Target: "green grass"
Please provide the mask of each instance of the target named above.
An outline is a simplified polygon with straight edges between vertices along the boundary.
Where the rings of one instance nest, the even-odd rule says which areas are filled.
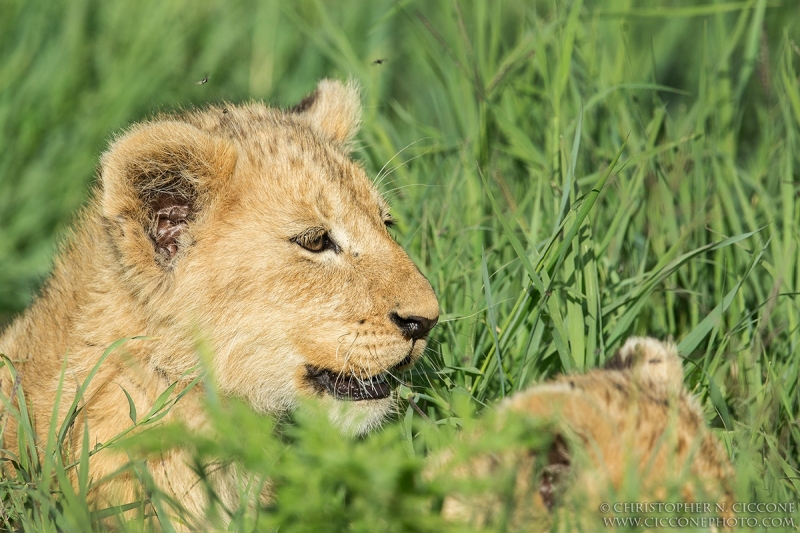
[[[631,334],[674,338],[686,358],[686,383],[702,400],[708,418],[736,463],[738,501],[797,502],[800,485],[800,348],[800,10],[789,0],[424,2],[412,0],[267,2],[234,1],[59,2],[0,0],[0,325],[24,308],[49,270],[56,243],[87,195],[100,151],[121,127],[154,113],[219,100],[263,99],[283,106],[297,101],[323,77],[356,78],[364,88],[364,123],[356,155],[379,180],[399,222],[396,236],[434,285],[443,312],[425,362],[413,372],[398,421],[365,441],[349,442],[322,424],[300,422],[279,441],[269,424],[241,407],[216,418],[222,436],[231,418],[263,440],[248,440],[196,438],[198,454],[236,456],[260,479],[278,479],[279,505],[256,514],[240,508],[232,523],[241,529],[442,531],[448,528],[425,503],[440,498],[446,488],[420,479],[421,458],[439,437],[424,438],[432,423],[449,429],[514,391],[558,373],[597,367]],[[5,526],[45,531],[84,531],[99,519],[81,502],[88,479],[74,492],[65,479],[54,436],[41,465],[30,441],[16,451],[27,458],[26,478],[0,480]],[[131,466],[146,485],[147,473],[134,461]],[[163,445],[176,437],[166,430],[157,434]],[[138,531],[149,526],[142,520],[127,526]]]

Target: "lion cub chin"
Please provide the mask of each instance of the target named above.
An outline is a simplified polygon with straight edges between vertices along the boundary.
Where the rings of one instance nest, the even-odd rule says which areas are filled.
[[[441,512],[447,518],[486,526],[500,519],[509,521],[512,530],[539,531],[590,531],[599,529],[609,504],[683,500],[689,502],[733,502],[733,472],[727,454],[707,427],[700,407],[684,386],[681,360],[674,345],[649,338],[633,337],[602,368],[580,375],[564,375],[514,395],[502,403],[483,431],[499,430],[511,423],[529,420],[536,423],[533,431],[549,433],[549,447],[533,450],[518,446],[500,450],[495,454],[482,454],[455,465],[453,452],[448,452],[433,463],[429,476],[454,476],[458,479],[498,479],[506,472],[513,486],[502,495],[454,492],[445,499]]]
[[[68,242],[57,256],[53,274],[34,303],[0,338],[0,351],[14,361],[19,381],[0,375],[1,393],[13,398],[12,387],[23,389],[39,439],[45,443],[63,365],[65,373],[58,424],[64,419],[76,392],[107,347],[119,339],[136,336],[104,361],[85,393],[65,450],[81,450],[85,422],[91,443],[105,442],[131,426],[129,398],[138,413],[147,413],[171,383],[188,383],[198,371],[197,340],[207,341],[212,355],[207,366],[223,394],[246,399],[259,413],[280,413],[294,408],[302,397],[318,397],[345,432],[358,435],[378,426],[392,409],[397,372],[416,363],[425,349],[427,336],[439,318],[438,302],[429,283],[389,233],[390,209],[360,165],[350,158],[348,146],[360,123],[359,91],[355,85],[326,80],[294,109],[278,110],[259,103],[218,105],[139,123],[115,138],[101,158],[98,183]],[[205,502],[186,457],[177,452],[149,464],[154,480],[194,512],[200,512]],[[110,504],[135,500],[136,484],[130,477],[114,477],[89,489],[94,500]],[[168,416],[193,428],[205,425],[202,388],[196,387],[178,402]],[[126,464],[126,457],[104,450],[90,458],[90,478],[99,481]],[[11,419],[2,446],[13,450],[18,435]]]

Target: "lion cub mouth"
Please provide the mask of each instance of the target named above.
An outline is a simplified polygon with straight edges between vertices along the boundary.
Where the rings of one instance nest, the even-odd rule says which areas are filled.
[[[326,392],[338,400],[351,401],[376,400],[389,397],[393,389],[386,379],[389,371],[380,373],[368,378],[360,378],[352,375],[348,375],[306,364],[307,373],[306,377],[316,389],[322,392]],[[391,370],[403,368],[408,365],[410,357],[409,356]]]

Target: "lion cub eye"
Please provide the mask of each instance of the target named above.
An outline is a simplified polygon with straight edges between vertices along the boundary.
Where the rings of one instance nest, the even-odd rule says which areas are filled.
[[[332,243],[330,239],[327,234],[322,234],[310,241],[301,244],[306,249],[313,252],[321,252],[327,249],[332,248]]]
[[[331,239],[327,231],[316,229],[305,231],[304,233],[293,238],[291,240],[303,248],[314,253],[320,253],[330,249],[339,254],[340,249],[336,243]]]

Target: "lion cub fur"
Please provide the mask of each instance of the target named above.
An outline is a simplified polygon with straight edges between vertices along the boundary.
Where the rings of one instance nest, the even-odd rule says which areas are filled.
[[[317,397],[343,431],[359,435],[378,425],[394,407],[394,396],[347,402],[313,384],[308,369],[325,369],[336,375],[364,379],[414,364],[425,350],[427,330],[438,320],[438,302],[429,283],[388,232],[389,208],[361,167],[349,155],[349,142],[360,124],[360,93],[355,85],[323,79],[314,93],[288,112],[259,103],[219,105],[139,123],[112,141],[101,159],[98,181],[90,202],[79,217],[71,237],[56,258],[53,273],[34,303],[0,336],[0,349],[18,369],[16,384],[7,371],[0,373],[0,390],[9,399],[21,389],[29,405],[40,447],[46,442],[61,372],[65,369],[57,424],[63,421],[77,390],[108,346],[120,339],[136,336],[104,361],[85,393],[64,449],[79,455],[86,421],[92,449],[130,427],[128,392],[138,413],[147,413],[171,383],[187,383],[196,375],[198,338],[206,341],[213,356],[209,366],[221,393],[245,399],[258,412],[273,414],[292,410],[303,395]],[[128,461],[125,455],[106,449],[90,458],[91,497],[95,506],[135,501],[142,491],[129,471],[105,481]],[[185,454],[177,451],[148,462],[155,483],[169,491],[189,511],[201,515],[207,499]],[[205,426],[202,387],[194,387],[170,412],[169,417],[195,429]],[[16,449],[17,431],[13,419],[7,415],[2,448]],[[232,479],[221,472],[216,486],[222,497],[238,498]]]

